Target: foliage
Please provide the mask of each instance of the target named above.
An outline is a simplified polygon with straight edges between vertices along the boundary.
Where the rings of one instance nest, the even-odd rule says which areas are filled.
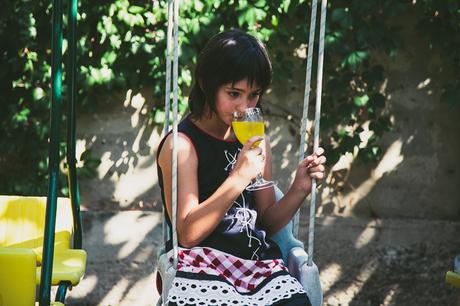
[[[384,67],[378,64],[377,56],[396,56],[404,41],[400,36],[401,29],[393,25],[400,15],[412,10],[417,10],[420,31],[427,34],[427,43],[445,52],[442,66],[453,75],[460,75],[460,7],[456,0],[437,1],[433,0],[406,1],[392,0],[382,1],[338,0],[329,4],[329,13],[327,17],[323,116],[322,121],[323,145],[328,149],[328,161],[333,164],[344,152],[352,152],[359,148],[359,159],[370,161],[379,160],[381,152],[378,141],[385,132],[391,129],[389,114],[385,112],[386,98],[380,89],[386,73]],[[51,7],[50,1],[36,0],[5,1],[0,14],[0,35],[2,42],[0,49],[0,88],[1,92],[0,127],[0,193],[44,194],[46,189],[48,137],[49,132]],[[79,2],[78,47],[78,100],[80,109],[94,109],[96,97],[127,88],[153,88],[153,96],[149,98],[152,108],[152,124],[161,124],[164,119],[163,101],[164,97],[166,21],[165,11],[166,1],[124,0],[94,2],[83,0]],[[296,69],[304,69],[304,60],[293,55],[293,51],[307,42],[310,1],[300,0],[197,0],[181,2],[180,36],[181,46],[180,54],[181,70],[179,83],[185,94],[191,85],[193,66],[199,51],[210,36],[221,30],[232,27],[242,28],[258,36],[268,47],[274,66],[274,83],[278,84],[294,76]],[[441,100],[452,105],[460,101],[459,79],[444,82],[445,88]],[[87,161],[83,174],[90,175],[98,164],[88,152],[84,157]],[[366,144],[362,142],[358,134],[368,128],[373,135]],[[186,107],[185,101],[181,100],[180,109],[184,111]],[[66,97],[66,88],[64,84],[64,102]],[[296,115],[286,112],[285,117]]]

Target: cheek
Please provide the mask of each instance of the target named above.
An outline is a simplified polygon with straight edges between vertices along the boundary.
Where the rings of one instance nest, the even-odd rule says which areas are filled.
[[[219,95],[217,95],[216,100],[216,107],[217,113],[226,123],[230,123],[233,118],[233,113],[235,110],[235,106],[233,102],[229,99],[223,96]]]
[[[250,104],[249,107],[256,107],[258,103],[259,99],[255,99],[248,104]]]

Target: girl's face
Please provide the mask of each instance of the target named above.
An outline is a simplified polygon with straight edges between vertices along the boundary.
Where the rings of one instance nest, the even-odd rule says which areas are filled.
[[[242,111],[248,108],[255,107],[257,104],[262,93],[260,87],[251,87],[246,78],[233,84],[231,83],[225,84],[219,87],[216,94],[216,108],[218,117],[226,124],[230,126],[233,119],[233,113],[237,111]],[[254,83],[253,86],[257,86]]]

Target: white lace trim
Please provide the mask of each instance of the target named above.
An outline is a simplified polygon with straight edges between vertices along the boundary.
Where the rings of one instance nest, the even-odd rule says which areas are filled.
[[[173,280],[168,295],[167,302],[174,302],[178,305],[183,305],[187,304],[208,306],[213,305],[242,305],[253,306],[270,305],[282,300],[288,299],[298,293],[305,293],[304,289],[298,281],[289,275],[280,275],[258,290],[255,294],[249,295],[243,295],[237,292],[235,288],[224,282],[208,280],[196,280],[177,277]]]

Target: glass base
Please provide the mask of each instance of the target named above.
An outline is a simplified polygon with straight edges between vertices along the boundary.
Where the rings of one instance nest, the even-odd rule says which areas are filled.
[[[277,184],[277,182],[273,181],[268,181],[262,180],[264,181],[257,181],[246,187],[246,190],[250,191],[254,191],[263,189],[276,186]]]

